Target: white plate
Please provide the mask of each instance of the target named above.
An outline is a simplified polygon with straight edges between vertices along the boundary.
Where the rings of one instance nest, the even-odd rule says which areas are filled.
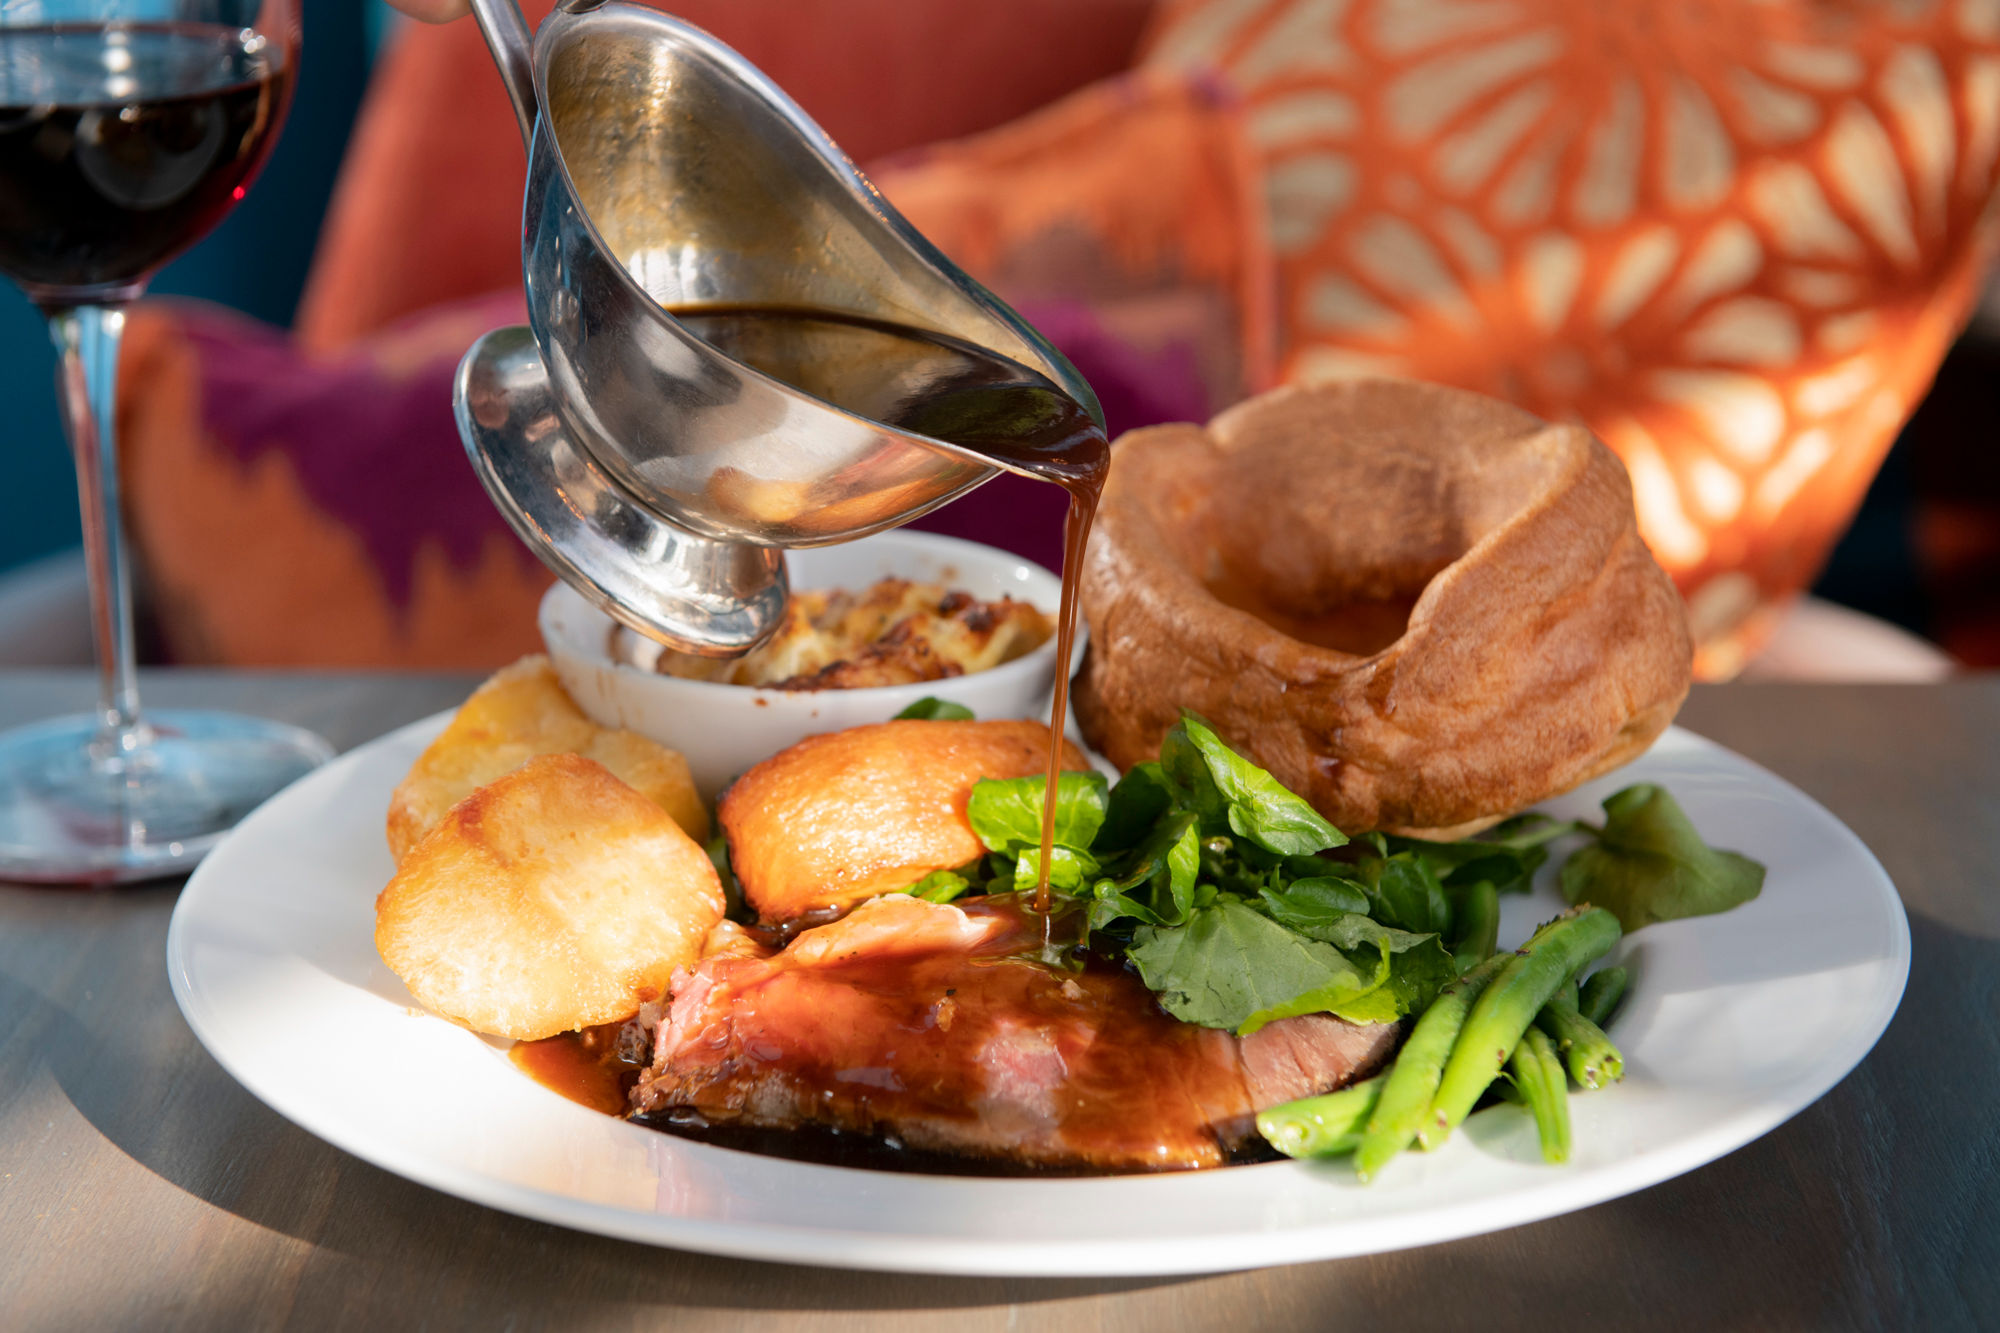
[[[393,870],[381,829],[390,791],[445,716],[399,730],[316,771],[255,812],[200,868],[182,892],[167,941],[173,992],[196,1035],[231,1074],[278,1112],[325,1140],[395,1173],[475,1202],[578,1229],[697,1251],[845,1267],[1001,1275],[1161,1274],[1218,1271],[1384,1251],[1490,1231],[1582,1208],[1688,1172],[1769,1131],[1822,1095],[1872,1048],[1901,998],[1909,959],[1908,925],[1891,883],[1861,841],[1789,784],[1715,745],[1674,729],[1640,762],[1543,808],[1565,817],[1590,812],[1607,792],[1641,778],[1667,784],[1711,841],[1761,858],[1771,869],[1761,898],[1726,915],[1652,926],[1619,947],[1635,985],[1613,1028],[1629,1070],[1620,1086],[1574,1097],[1574,1160],[1561,1168],[1541,1164],[1528,1114],[1508,1105],[1479,1114],[1437,1154],[1408,1154],[1364,1188],[1345,1163],[1279,1163],[1181,1175],[1055,1180],[927,1177],[804,1164],[686,1142],[583,1109],[518,1074],[500,1048],[421,1011],[373,950],[373,899]],[[1506,905],[1502,942],[1516,942],[1559,904],[1548,884]]]

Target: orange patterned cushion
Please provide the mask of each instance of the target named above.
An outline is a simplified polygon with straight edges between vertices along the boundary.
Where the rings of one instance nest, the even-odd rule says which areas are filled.
[[[1066,347],[1063,306],[1085,306],[1130,348],[1154,352],[1179,340],[1194,339],[1186,358],[1198,391],[1179,405],[1185,413],[1202,418],[1272,383],[1272,272],[1258,208],[1256,163],[1245,150],[1238,108],[1202,81],[1158,71],[1100,82],[1000,129],[902,156],[874,172],[883,193],[936,245]],[[1165,420],[1156,414],[1121,422],[1109,402],[1113,430]]]
[[[1623,456],[1633,476],[1642,532],[1688,596],[1709,677],[1733,673],[1778,605],[1813,577],[1961,322],[1993,242],[2000,121],[2000,0],[1914,0],[1896,5],[1767,0],[1170,0],[1149,36],[1143,60],[1151,68],[1216,71],[1242,97],[1259,159],[1280,289],[1279,373],[1299,381],[1387,371],[1499,393],[1543,415],[1580,417]]]
[[[1201,420],[1272,382],[1272,272],[1262,224],[1256,167],[1242,136],[1239,107],[1207,81],[1156,71],[1101,81],[1007,126],[905,155],[873,171],[888,198],[943,251],[1012,304],[1071,358],[1097,391],[1112,433],[1164,421]],[[1062,493],[1044,484],[1004,475],[915,525],[994,544],[1055,567],[1061,562]]]

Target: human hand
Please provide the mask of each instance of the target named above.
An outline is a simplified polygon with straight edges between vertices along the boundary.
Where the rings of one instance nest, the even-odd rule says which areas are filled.
[[[429,23],[444,23],[460,18],[470,11],[469,0],[388,0],[394,7],[410,17]]]

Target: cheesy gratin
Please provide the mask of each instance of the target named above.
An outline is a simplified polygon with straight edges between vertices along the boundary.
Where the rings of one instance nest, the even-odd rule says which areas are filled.
[[[938,585],[886,577],[861,593],[838,590],[806,590],[793,593],[783,623],[770,640],[739,660],[719,661],[668,651],[660,651],[655,669],[682,678],[796,691],[874,687],[935,680],[989,669],[1033,651],[1053,635],[1052,619],[1030,604],[1005,597],[988,602]]]

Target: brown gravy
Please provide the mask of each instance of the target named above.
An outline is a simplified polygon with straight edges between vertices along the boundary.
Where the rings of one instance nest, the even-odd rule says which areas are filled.
[[[860,416],[969,449],[1006,469],[1061,485],[1069,494],[1056,642],[1056,672],[1036,905],[1044,913],[1049,907],[1048,876],[1077,611],[1077,592],[1087,540],[1109,465],[1109,441],[1087,409],[1045,376],[1022,364],[948,336],[830,310],[772,305],[676,306],[670,312],[692,332],[733,358]]]
[[[837,312],[769,306],[675,308],[673,314],[695,334],[742,362],[856,414],[971,450],[1012,471],[1061,485],[1069,494],[1056,639],[1057,660],[1040,855],[1041,875],[1026,928],[1044,954],[1053,946],[1058,914],[1051,911],[1048,878],[1083,556],[1109,464],[1109,440],[1090,412],[1051,380],[1028,367],[952,338]],[[710,1124],[697,1115],[678,1112],[646,1122],[667,1132],[746,1150],[874,1168],[967,1174],[1048,1174],[1016,1165],[907,1150],[899,1145],[823,1129],[768,1131]],[[510,1056],[518,1068],[568,1098],[611,1114],[623,1114],[640,1069],[618,1059],[615,1025],[515,1046]],[[1141,1084],[1150,1066],[1148,1039],[1187,1039],[1180,1026],[1150,1004],[1129,1005],[1140,1031],[1129,1031],[1124,1069]],[[1088,990],[1132,988],[1140,983],[1118,970],[1096,967],[1077,980]],[[782,947],[791,932],[763,942]],[[884,977],[884,986],[899,987],[905,979]]]
[[[508,1051],[511,1062],[541,1085],[577,1103],[613,1116],[623,1116],[628,1108],[630,1092],[644,1066],[619,1059],[617,1037],[622,1024],[613,1023],[533,1041],[518,1042]]]
[[[1013,896],[963,900],[960,910],[1001,928],[970,954],[949,949],[916,957],[866,955],[834,964],[833,978],[860,997],[860,1006],[840,1009],[844,1029],[863,1035],[838,1046],[861,1070],[821,1070],[829,1099],[861,1099],[884,1111],[905,1100],[934,1116],[976,1116],[973,1097],[961,1083],[978,1075],[962,1063],[966,1049],[987,1049],[982,1034],[1000,1025],[1042,1030],[1062,1053],[1066,1076],[1064,1135],[1105,1166],[1047,1165],[1020,1158],[918,1150],[891,1137],[810,1123],[777,1130],[710,1118],[689,1105],[628,1117],[647,1127],[716,1146],[825,1164],[931,1174],[987,1176],[1078,1176],[1272,1160],[1272,1153],[1256,1138],[1226,1150],[1194,1123],[1165,1129],[1159,1117],[1185,1116],[1185,1101],[1217,1108],[1243,1096],[1234,1062],[1223,1055],[1221,1034],[1180,1023],[1161,1011],[1137,977],[1114,960],[1087,956],[1080,971],[1041,961],[1046,920]],[[624,1115],[638,1067],[618,1061],[617,1024],[513,1047],[515,1065],[555,1092],[609,1114]],[[750,1044],[727,1054],[728,1077],[757,1077],[758,1061],[790,1058]],[[767,1012],[788,1002],[779,991],[762,989],[742,998],[751,1010]],[[957,1045],[943,1049],[920,1035],[938,1023],[942,1007]],[[1155,1164],[1121,1143],[1157,1140],[1173,1149]],[[898,1076],[885,1083],[876,1071],[893,1068]]]
[[[915,1149],[894,1140],[814,1125],[783,1129],[711,1122],[692,1110],[629,1117],[636,1124],[674,1136],[729,1149],[824,1165],[928,1175],[1069,1178],[1106,1173],[1066,1167],[1049,1167],[1003,1158],[987,1158]],[[615,1034],[618,1024],[515,1045],[509,1053],[513,1063],[537,1083],[590,1109],[621,1118],[627,1117],[627,1095],[640,1070],[607,1053],[612,1043],[598,1043],[596,1034]],[[1279,1160],[1278,1153],[1254,1138],[1227,1153],[1226,1166]]]
[[[711,1123],[692,1112],[654,1116],[632,1116],[633,1123],[678,1137],[723,1148],[817,1164],[912,1174],[995,1178],[1077,1178],[1142,1172],[1039,1165],[1004,1158],[971,1156],[917,1149],[886,1138],[846,1133],[829,1127],[813,1125],[782,1129]],[[1281,1155],[1257,1138],[1227,1152],[1223,1166],[1247,1165],[1282,1160]]]

